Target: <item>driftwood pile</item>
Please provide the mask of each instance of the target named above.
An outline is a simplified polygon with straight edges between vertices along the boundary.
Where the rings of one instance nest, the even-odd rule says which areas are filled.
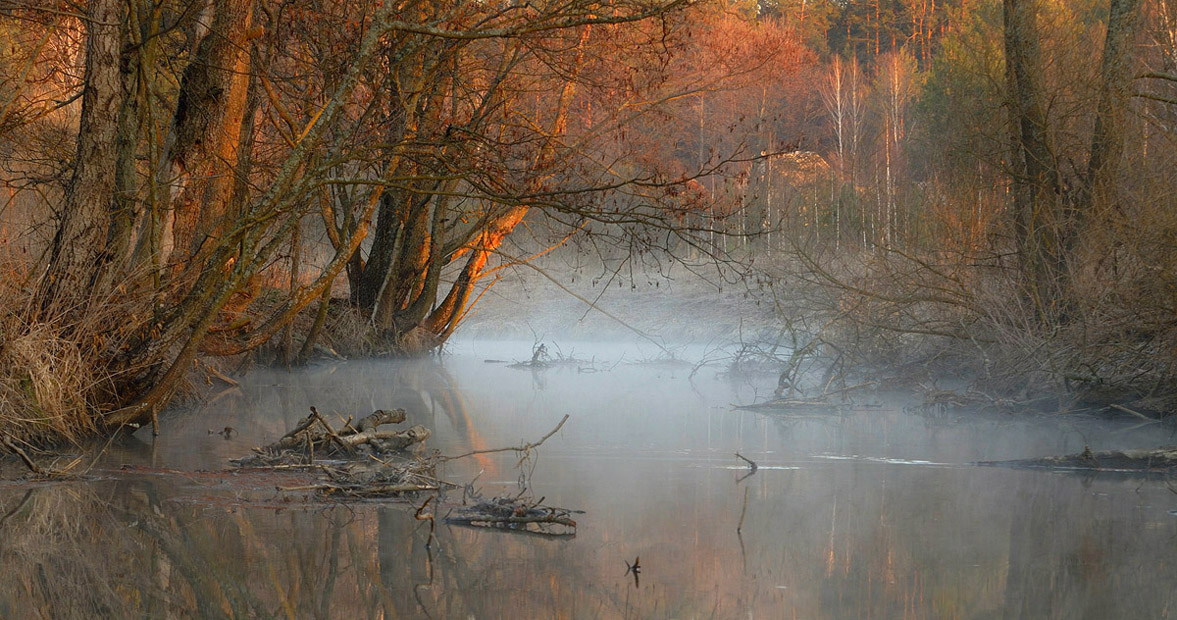
[[[233,462],[240,466],[253,467],[279,465],[312,464],[316,458],[348,458],[372,456],[378,457],[403,452],[406,448],[425,441],[432,433],[425,427],[418,424],[404,430],[383,430],[380,426],[403,423],[407,417],[404,409],[378,410],[363,418],[353,426],[349,418],[340,429],[333,428],[315,408],[311,406],[311,413],[280,439],[264,447],[254,449],[254,455]]]
[[[403,409],[377,410],[353,425],[350,419],[339,428],[333,428],[313,406],[311,413],[280,439],[264,447],[254,449],[254,455],[230,461],[239,467],[284,469],[301,467],[311,469],[320,474],[322,483],[291,487],[279,487],[280,491],[313,491],[323,496],[359,498],[377,498],[396,497],[408,493],[439,490],[441,483],[436,474],[437,455],[416,456],[405,452],[407,448],[420,444],[431,435],[425,426],[416,425],[404,430],[391,430],[380,427],[404,422],[407,414]]]
[[[498,528],[521,532],[540,534],[548,536],[570,536],[575,534],[576,522],[570,515],[575,511],[543,506],[543,498],[536,502],[530,502],[517,497],[499,497],[487,500],[478,499],[476,504],[457,508],[445,518],[444,522],[479,527]]]
[[[537,442],[514,447],[478,450],[455,457],[446,457],[434,451],[412,454],[406,449],[421,445],[431,434],[427,427],[416,425],[404,430],[388,430],[380,427],[405,422],[406,412],[402,409],[378,410],[353,425],[350,419],[338,428],[332,427],[313,406],[311,413],[277,441],[253,451],[253,455],[231,461],[237,467],[255,469],[302,469],[314,472],[318,480],[310,484],[277,488],[284,492],[311,492],[325,499],[358,499],[403,498],[420,493],[434,493],[420,505],[414,518],[433,522],[435,513],[424,510],[432,501],[435,511],[443,507],[445,490],[461,487],[438,478],[437,466],[446,461],[479,454],[513,451],[526,456],[560,429],[567,420],[567,416],[550,432]],[[576,522],[570,516],[574,511],[542,505],[543,499],[534,502],[520,495],[483,500],[467,485],[465,496],[475,502],[471,505],[450,506],[443,520],[447,523],[551,536],[570,536],[575,534]]]

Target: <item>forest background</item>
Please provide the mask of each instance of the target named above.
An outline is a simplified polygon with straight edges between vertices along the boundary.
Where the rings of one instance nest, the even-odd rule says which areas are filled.
[[[1177,8],[1171,0],[791,0],[741,1],[641,0],[533,2],[270,0],[0,0],[0,173],[6,189],[0,212],[0,433],[6,446],[41,445],[155,422],[160,409],[191,388],[194,373],[216,373],[212,359],[251,355],[286,364],[304,362],[323,346],[354,353],[418,354],[442,346],[501,269],[556,251],[654,267],[713,265],[718,287],[739,287],[774,308],[779,329],[770,356],[782,368],[781,390],[793,394],[812,365],[824,368],[821,389],[869,368],[885,368],[890,379],[916,382],[951,371],[969,382],[968,395],[1019,408],[1116,407],[1146,416],[1169,414],[1177,400],[1177,174]]]

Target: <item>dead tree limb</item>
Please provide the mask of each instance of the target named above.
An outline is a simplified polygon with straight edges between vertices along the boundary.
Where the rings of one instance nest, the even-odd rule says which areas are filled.
[[[376,410],[371,414],[361,419],[356,427],[360,433],[365,432],[385,424],[398,424],[406,421],[406,410],[398,408],[391,410]]]
[[[34,474],[41,475],[44,473],[43,471],[20,446],[15,443],[9,436],[4,435],[2,442],[7,448],[17,455]]]
[[[421,425],[416,425],[403,431],[382,431],[374,429],[350,435],[336,436],[336,440],[344,447],[350,449],[365,443],[379,443],[380,451],[401,450],[410,445],[425,441],[431,434],[428,428]]]
[[[445,457],[445,460],[455,460],[478,454],[483,454],[505,452],[511,451],[518,452],[526,452],[543,444],[550,437],[560,430],[570,416],[566,413],[562,419],[555,428],[545,435],[539,441],[532,443],[528,443],[522,446],[502,448],[486,449],[472,451],[458,456],[450,457]]]

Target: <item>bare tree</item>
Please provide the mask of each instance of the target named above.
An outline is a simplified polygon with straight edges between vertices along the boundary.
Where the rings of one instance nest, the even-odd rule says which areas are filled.
[[[915,85],[915,58],[903,49],[885,53],[879,60],[875,90],[883,123],[884,201],[882,207],[880,241],[889,245],[895,243],[899,221],[898,206],[896,200],[896,189],[900,168],[901,145],[905,132],[905,121],[908,103],[912,96]]]

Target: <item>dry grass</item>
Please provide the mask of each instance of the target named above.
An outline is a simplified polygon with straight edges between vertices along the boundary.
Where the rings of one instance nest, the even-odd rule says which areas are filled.
[[[102,411],[119,402],[121,386],[125,386],[130,378],[142,373],[150,360],[116,365],[113,361],[150,316],[150,297],[120,293],[115,297],[87,300],[79,305],[50,314],[41,310],[36,302],[35,283],[30,284],[21,270],[9,269],[0,275],[0,452],[8,451],[2,444],[39,448],[62,443],[75,443],[98,432]]]
[[[361,357],[371,355],[375,352],[376,347],[371,338],[372,332],[368,319],[365,313],[343,302],[332,302],[323,334],[324,342],[341,355],[348,357]]]
[[[50,438],[74,441],[95,429],[92,413],[86,401],[86,394],[95,381],[93,364],[73,339],[62,338],[60,326],[43,323],[30,323],[9,319],[0,328],[3,343],[0,347],[0,434],[22,443],[40,443]]]

